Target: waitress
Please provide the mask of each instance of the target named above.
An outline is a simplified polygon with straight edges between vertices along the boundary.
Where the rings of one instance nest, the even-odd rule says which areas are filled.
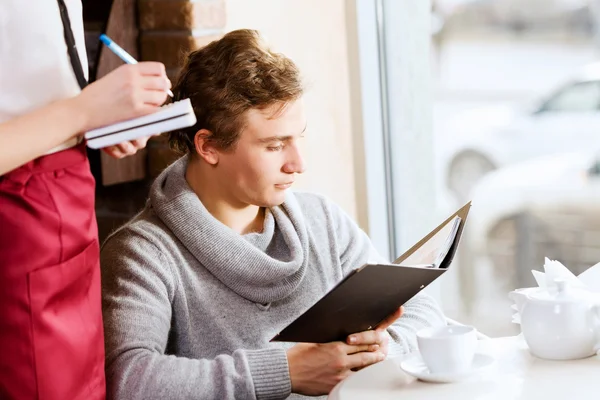
[[[150,62],[123,66],[94,83],[87,85],[87,62],[85,52],[81,0],[1,0],[0,5],[0,399],[105,399],[104,349],[100,299],[99,250],[94,205],[94,182],[81,138],[83,132],[108,124],[150,113],[163,103],[170,85],[163,64]],[[143,140],[123,143],[105,151],[118,158],[133,154],[146,144]]]

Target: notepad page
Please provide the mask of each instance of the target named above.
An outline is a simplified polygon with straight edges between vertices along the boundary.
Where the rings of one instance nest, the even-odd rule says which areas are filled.
[[[193,108],[189,99],[185,99],[160,107],[159,110],[151,114],[102,127],[89,131],[85,134],[85,138],[89,140],[99,136],[101,136],[115,132],[130,129],[138,126],[145,125],[175,117],[184,115],[189,113],[193,113]]]

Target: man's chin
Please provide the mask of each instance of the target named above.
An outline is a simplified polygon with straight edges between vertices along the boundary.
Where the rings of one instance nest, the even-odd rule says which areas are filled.
[[[263,204],[260,206],[265,207],[274,207],[279,206],[284,203],[285,199],[285,195],[283,192],[282,194],[274,195],[267,199],[264,199]]]

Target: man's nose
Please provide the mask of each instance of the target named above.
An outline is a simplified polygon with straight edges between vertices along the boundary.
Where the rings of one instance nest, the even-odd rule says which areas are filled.
[[[304,159],[298,146],[293,146],[289,155],[289,158],[283,167],[283,171],[287,173],[296,173],[300,174],[304,172],[306,168],[305,167]]]

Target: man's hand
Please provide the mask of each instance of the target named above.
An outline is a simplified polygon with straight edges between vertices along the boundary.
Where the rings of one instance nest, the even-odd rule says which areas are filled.
[[[403,308],[401,307],[385,319],[377,326],[375,330],[371,330],[349,335],[346,342],[350,345],[356,345],[360,346],[369,345],[375,345],[379,346],[379,351],[383,353],[385,358],[387,357],[388,349],[389,336],[386,331],[387,328],[393,324],[396,320],[400,318],[403,312]]]
[[[107,147],[102,149],[105,152],[111,156],[118,159],[135,154],[139,149],[143,149],[146,145],[150,137],[146,137],[135,140],[124,142],[116,145]]]
[[[378,362],[386,358],[377,345],[349,345],[342,342],[334,342],[323,344],[315,344],[301,343],[294,346],[287,351],[289,368],[292,388],[292,392],[312,396],[328,394],[333,388],[338,383],[353,373],[352,369],[359,369]]]

